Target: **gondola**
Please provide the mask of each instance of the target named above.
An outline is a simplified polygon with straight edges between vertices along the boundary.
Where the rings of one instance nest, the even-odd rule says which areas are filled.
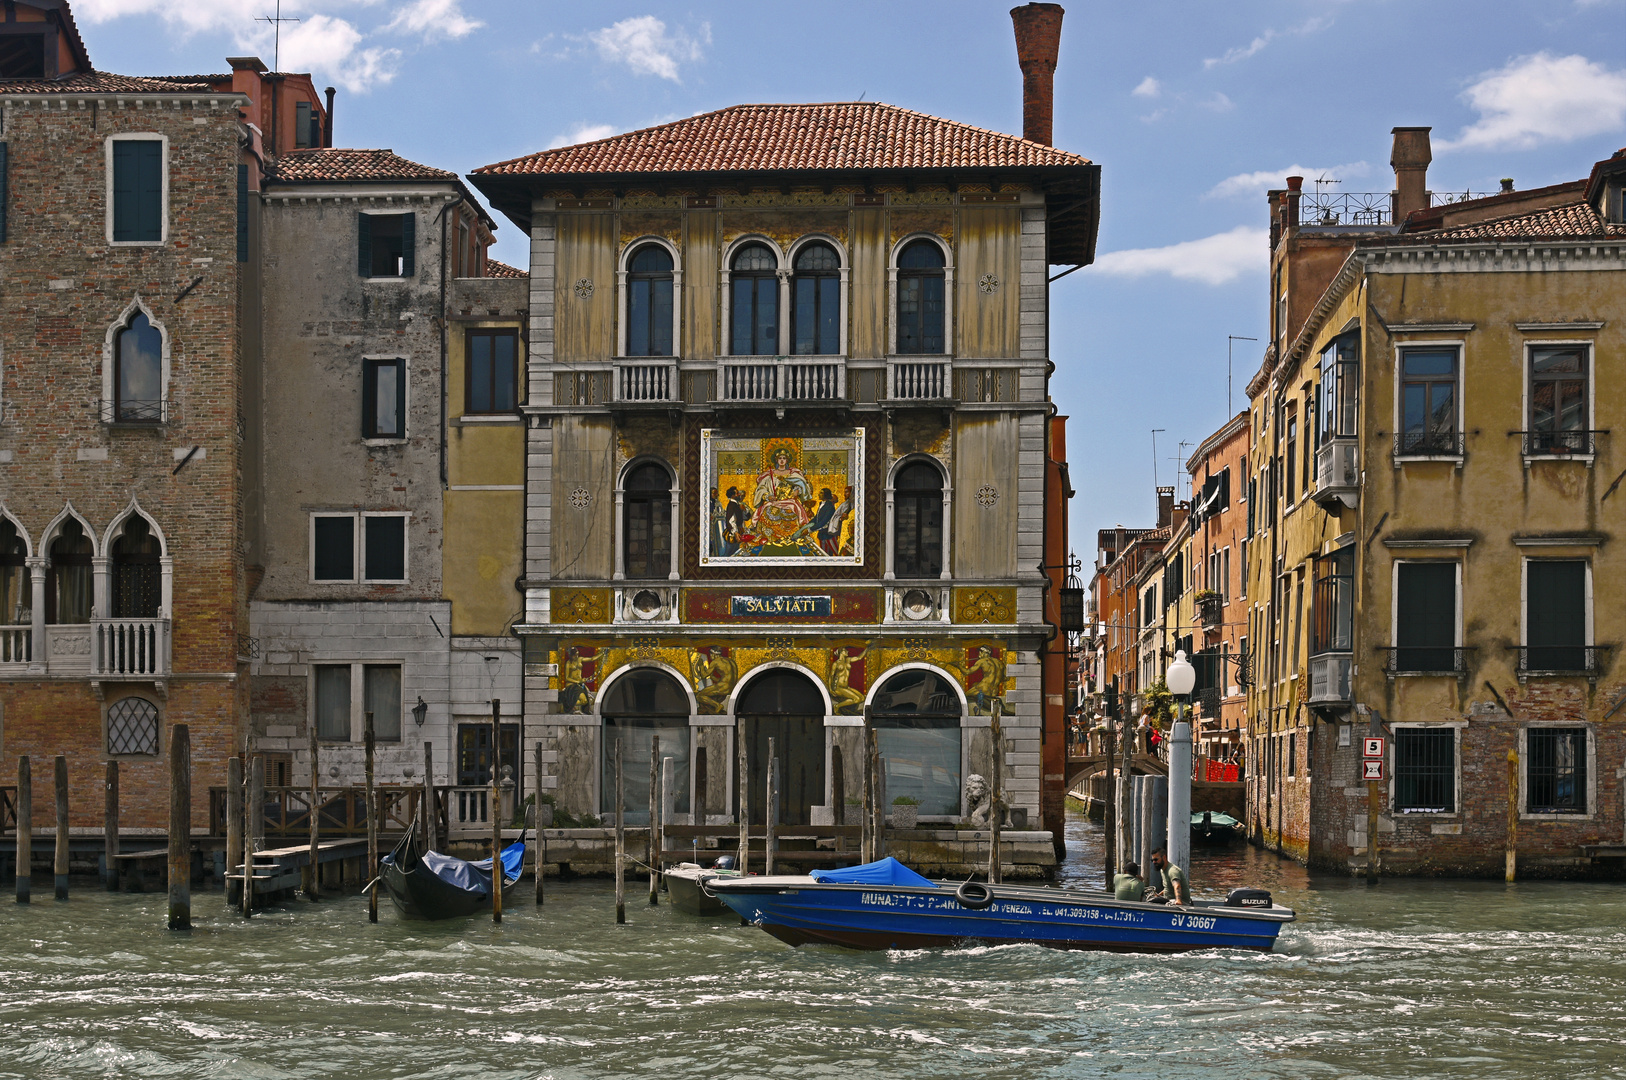
[[[381,860],[379,877],[395,906],[403,915],[428,919],[443,919],[467,916],[491,910],[492,859],[469,861],[423,849],[419,830],[415,821],[392,852]],[[505,903],[522,872],[526,843],[523,834],[520,839],[502,850]]]

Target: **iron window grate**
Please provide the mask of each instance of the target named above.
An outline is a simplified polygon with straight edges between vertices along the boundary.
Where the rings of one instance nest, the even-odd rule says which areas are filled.
[[[1455,730],[1450,728],[1397,729],[1394,738],[1395,809],[1401,812],[1426,813],[1455,813]]]
[[[1587,740],[1585,727],[1568,728],[1531,728],[1527,737],[1527,813],[1585,814],[1587,810]]]
[[[154,755],[158,754],[159,714],[156,704],[141,698],[127,697],[116,702],[108,709],[108,753],[115,755]]]

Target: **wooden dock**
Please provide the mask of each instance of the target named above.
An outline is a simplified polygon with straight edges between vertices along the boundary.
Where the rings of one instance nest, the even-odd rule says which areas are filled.
[[[290,897],[302,887],[304,870],[311,862],[309,844],[254,852],[252,872],[248,879],[251,887],[251,907],[258,908]],[[325,841],[318,844],[316,861],[319,880],[328,879],[328,885],[362,884],[368,842],[364,838]],[[242,864],[238,862],[226,876],[228,902],[241,907],[242,885],[245,879]],[[337,883],[330,881],[335,872],[340,879]]]

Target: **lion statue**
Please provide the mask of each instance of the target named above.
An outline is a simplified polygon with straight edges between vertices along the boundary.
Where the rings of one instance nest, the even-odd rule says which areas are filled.
[[[967,777],[964,789],[964,801],[966,809],[966,820],[974,826],[989,827],[992,810],[991,790],[987,781],[982,775],[973,773]],[[1003,824],[1009,825],[1009,809],[1005,808]]]

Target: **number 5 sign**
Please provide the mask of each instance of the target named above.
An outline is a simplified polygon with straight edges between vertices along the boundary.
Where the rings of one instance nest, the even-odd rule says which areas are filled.
[[[1385,754],[1385,739],[1381,737],[1368,737],[1363,740],[1363,758],[1383,758]]]

